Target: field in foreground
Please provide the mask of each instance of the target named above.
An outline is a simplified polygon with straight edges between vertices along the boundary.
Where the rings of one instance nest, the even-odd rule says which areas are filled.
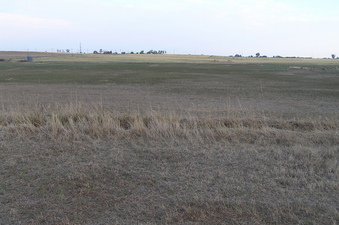
[[[302,60],[242,59],[202,56],[113,56],[59,56],[55,57],[39,58],[33,63],[6,62],[0,64],[0,94],[1,98],[0,133],[0,202],[0,224],[182,224],[337,224],[339,216],[339,146],[338,98],[339,72],[334,60]]]

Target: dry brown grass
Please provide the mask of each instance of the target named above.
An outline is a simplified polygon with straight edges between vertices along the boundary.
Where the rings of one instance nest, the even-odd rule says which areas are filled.
[[[30,109],[14,108],[2,111],[0,116],[1,154],[1,202],[3,207],[0,212],[3,224],[17,223],[48,224],[136,224],[307,224],[338,224],[339,159],[339,126],[337,118],[326,118],[322,120],[302,119],[287,120],[250,113],[229,110],[224,117],[193,116],[187,113],[152,111],[129,111],[121,112],[105,109],[100,105],[92,105],[77,102],[62,105],[46,106],[38,104]]]
[[[39,58],[39,61],[44,62],[98,62],[102,63],[127,62],[131,63],[135,62],[140,63],[190,63],[227,64],[260,64],[264,63],[269,64],[284,64],[288,65],[290,64],[294,65],[296,61],[301,65],[332,65],[337,66],[337,60],[319,59],[311,59],[303,58],[299,59],[283,58],[258,58],[240,57],[242,58],[234,57],[206,55],[162,55],[144,54],[142,55],[134,54],[116,55],[84,54],[55,54],[53,58],[51,55],[46,55],[46,57]],[[303,66],[299,67],[302,68],[306,68]]]
[[[58,53],[40,52],[34,52],[30,51],[26,52],[8,51],[0,51],[0,59],[11,60],[17,61],[18,59],[23,60],[27,58],[27,56],[31,56],[39,58],[44,57],[51,57],[62,56],[62,54]]]
[[[165,55],[161,56],[144,55],[106,56],[60,54],[56,57],[39,58],[32,63],[3,62],[0,72],[0,161],[0,224],[339,224],[339,152],[338,75],[335,60],[239,59],[225,57]],[[103,79],[111,82],[96,82]]]
[[[3,111],[0,117],[0,125],[4,130],[28,133],[42,133],[52,138],[67,137],[71,139],[88,138],[125,137],[145,137],[153,139],[163,138],[167,140],[185,139],[190,140],[194,143],[208,141],[242,141],[249,143],[261,141],[259,136],[263,136],[265,141],[273,141],[274,145],[283,141],[273,137],[287,137],[286,143],[298,144],[299,140],[303,144],[310,142],[319,142],[312,135],[327,139],[336,134],[339,126],[337,118],[330,118],[326,117],[321,120],[301,119],[288,120],[280,118],[269,118],[256,114],[245,112],[240,113],[230,109],[221,117],[217,118],[205,116],[200,118],[198,115],[193,116],[189,112],[181,115],[174,111],[160,112],[154,111],[133,111],[125,112],[111,111],[106,109],[101,105],[90,105],[79,102],[62,105],[47,106],[36,104],[35,108],[23,109],[12,109],[8,111]],[[271,136],[275,141],[268,139]],[[339,144],[335,142],[331,144]],[[229,136],[235,134],[235,136]]]

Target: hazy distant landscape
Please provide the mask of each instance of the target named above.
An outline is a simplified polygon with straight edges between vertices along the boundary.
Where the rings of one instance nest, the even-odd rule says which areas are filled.
[[[0,224],[225,224],[339,224],[339,161],[339,68],[338,59],[271,58],[226,57],[205,55],[131,54],[118,55],[26,52],[0,52],[0,92]],[[33,62],[19,62],[26,59],[27,55],[33,56]]]

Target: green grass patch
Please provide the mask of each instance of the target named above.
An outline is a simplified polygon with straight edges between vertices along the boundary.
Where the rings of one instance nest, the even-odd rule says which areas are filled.
[[[181,59],[167,56],[158,58],[149,56],[143,57],[121,56],[99,57],[97,61],[92,61],[96,56],[77,56],[52,57],[44,59],[40,62],[24,63],[13,62],[9,63],[1,63],[0,70],[0,83],[20,83],[63,84],[71,83],[76,84],[88,84],[93,85],[97,84],[150,85],[167,84],[161,91],[191,94],[221,96],[226,96],[231,94],[236,96],[249,95],[265,91],[269,93],[302,94],[308,92],[312,95],[318,94],[333,97],[338,97],[339,79],[339,72],[334,65],[328,63],[329,61],[309,61],[298,59],[286,61],[282,60],[275,61],[271,60],[245,59],[239,60],[231,58],[218,58],[216,62],[214,58],[187,56]]]

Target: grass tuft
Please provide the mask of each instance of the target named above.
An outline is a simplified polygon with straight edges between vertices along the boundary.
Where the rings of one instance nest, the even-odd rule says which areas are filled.
[[[306,144],[310,142],[317,144],[329,143],[330,144],[335,144],[339,143],[336,137],[339,127],[338,120],[326,118],[322,121],[315,121],[311,119],[307,119],[288,121],[277,118],[269,118],[250,115],[243,115],[239,116],[227,113],[225,118],[216,118],[205,116],[193,116],[181,115],[175,112],[158,112],[154,111],[142,112],[116,112],[107,110],[103,110],[100,106],[86,106],[81,103],[72,103],[64,105],[59,105],[44,107],[37,107],[33,110],[23,111],[19,109],[2,112],[0,119],[2,129],[9,129],[13,131],[17,131],[23,135],[32,132],[48,136],[51,138],[66,138],[71,139],[76,138],[95,139],[108,137],[124,139],[139,137],[165,140],[170,138],[176,140],[186,139],[195,142],[210,142],[219,141],[249,143],[276,144],[292,145],[297,144]]]

